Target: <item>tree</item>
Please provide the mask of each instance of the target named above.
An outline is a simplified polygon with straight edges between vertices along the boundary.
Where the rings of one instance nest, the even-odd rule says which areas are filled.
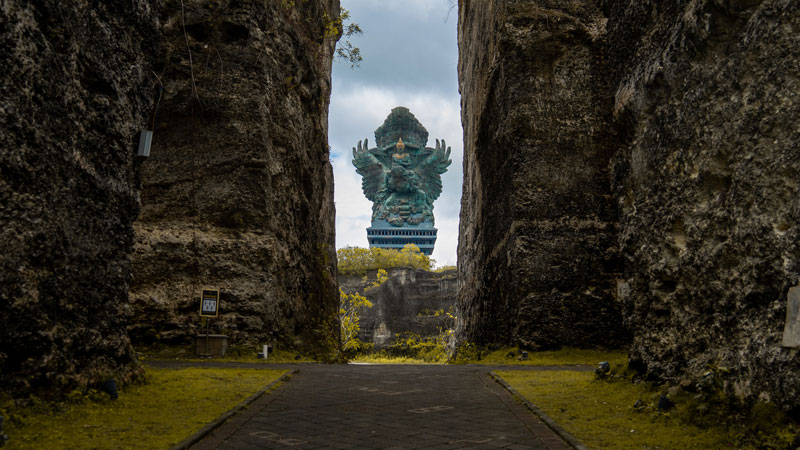
[[[340,289],[340,300],[339,317],[341,329],[341,349],[343,352],[351,350],[356,351],[360,348],[361,343],[358,337],[360,329],[359,318],[360,320],[360,310],[364,308],[370,308],[374,305],[365,297],[356,292],[352,294],[347,294]]]
[[[360,48],[354,46],[349,39],[341,40],[341,37],[336,48],[336,54],[337,58],[347,61],[351,64],[351,69],[359,67],[363,59],[360,53]],[[355,35],[360,35],[364,32],[357,23],[347,23],[350,19],[350,12],[342,7],[339,21],[342,31],[342,38],[349,38]]]
[[[415,244],[407,244],[401,251],[374,247],[368,249],[357,247],[347,247],[337,250],[338,270],[341,275],[353,275],[364,276],[368,270],[387,269],[403,267],[427,270],[431,270],[433,261],[430,257],[422,253]]]

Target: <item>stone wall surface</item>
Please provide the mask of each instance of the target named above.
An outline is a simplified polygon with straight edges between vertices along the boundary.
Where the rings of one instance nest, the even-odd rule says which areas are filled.
[[[618,305],[613,302],[613,275],[618,268],[615,246],[615,205],[610,196],[609,162],[613,152],[609,127],[610,113],[601,101],[611,91],[602,73],[604,15],[593,3],[552,1],[463,1],[459,3],[459,67],[464,133],[464,182],[458,255],[460,286],[459,336],[479,344],[500,343],[520,345],[530,348],[550,348],[562,346],[619,346],[627,341]]]
[[[710,370],[720,378],[727,392],[743,399],[771,401],[788,409],[798,407],[800,386],[798,349],[782,347],[788,289],[798,283],[798,238],[800,162],[799,136],[800,3],[790,0],[635,2],[616,0],[573,2],[495,0],[459,2],[460,77],[465,134],[464,183],[459,251],[460,309],[459,338],[479,341],[532,345],[577,343],[571,336],[555,333],[551,342],[539,338],[541,323],[555,320],[558,326],[595,327],[602,333],[619,330],[618,307],[632,336],[631,364],[654,379],[688,383]],[[610,313],[595,321],[598,305]]]
[[[376,349],[383,348],[396,338],[413,334],[423,338],[438,336],[444,330],[452,326],[452,321],[446,313],[454,313],[457,291],[456,270],[434,272],[418,269],[395,268],[387,270],[388,279],[378,287],[370,288],[375,279],[375,271],[371,271],[365,279],[355,276],[339,276],[339,283],[342,290],[348,294],[357,292],[365,296],[373,303],[373,307],[360,311],[360,329],[359,338],[365,342],[372,342]]]
[[[152,106],[151,67],[146,56],[156,51],[157,17],[149,1],[82,2],[7,0],[0,3],[0,64],[3,80],[0,90],[0,303],[0,385],[5,393],[28,395],[41,389],[82,387],[114,374],[119,382],[128,379],[138,366],[124,326],[131,309],[128,299],[133,222],[138,212],[135,158],[138,133],[144,126]]]
[[[142,214],[136,224],[131,300],[136,312],[129,329],[134,342],[187,342],[199,329],[199,292],[204,286],[221,288],[220,317],[211,321],[210,331],[228,334],[233,342],[260,340],[318,349],[335,344],[337,297],[335,266],[333,184],[327,141],[327,116],[332,56],[337,35],[331,33],[332,19],[339,16],[338,0],[321,0],[289,2],[184,0],[164,2],[161,12],[162,47],[155,68],[163,87],[157,110],[151,156],[142,166]]]
[[[609,64],[616,68],[613,111],[621,131],[614,180],[614,195],[620,207],[620,250],[625,259],[624,275],[617,283],[620,300],[624,303],[626,322],[635,334],[630,354],[632,364],[654,377],[672,380],[689,379],[712,369],[724,379],[726,390],[742,398],[771,401],[788,408],[800,406],[800,360],[796,349],[782,348],[788,289],[800,279],[800,197],[798,191],[800,172],[800,3],[790,0],[747,1],[607,2]]]

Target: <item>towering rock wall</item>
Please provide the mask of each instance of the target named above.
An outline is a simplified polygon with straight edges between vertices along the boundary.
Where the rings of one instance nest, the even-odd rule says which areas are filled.
[[[146,55],[155,53],[156,15],[147,1],[83,2],[8,0],[0,8],[0,60],[3,82],[0,91],[0,280],[0,385],[5,393],[30,393],[42,388],[66,388],[88,384],[113,374],[126,378],[137,365],[124,326],[130,311],[127,288],[130,278],[129,256],[133,240],[132,224],[138,212],[134,155],[139,130],[143,129],[152,105],[152,76]]]
[[[512,343],[535,349],[563,346],[619,346],[626,340],[619,309],[612,300],[612,280],[617,269],[614,248],[615,203],[610,199],[609,161],[613,153],[608,124],[610,112],[602,100],[611,94],[603,74],[602,43],[605,21],[601,11],[590,2],[469,0],[459,2],[459,69],[465,142],[463,199],[458,255],[460,280],[460,337],[479,343]]]
[[[339,11],[338,0],[323,0],[288,2],[183,0],[165,2],[161,15],[163,43],[155,70],[164,86],[157,111],[151,157],[142,165],[142,213],[137,223],[131,298],[136,315],[129,331],[136,342],[185,342],[198,330],[199,289],[208,286],[221,288],[221,316],[211,322],[211,331],[228,334],[234,341],[252,340],[275,341],[317,348],[333,342],[338,297],[335,266],[333,184],[327,141],[327,113],[330,90],[330,72]]]
[[[435,272],[420,269],[394,268],[388,270],[388,279],[377,287],[370,287],[375,281],[375,271],[371,271],[365,279],[357,276],[339,276],[339,284],[342,290],[349,294],[355,292],[362,294],[373,303],[373,307],[364,309],[360,313],[360,327],[359,338],[365,342],[372,342],[376,348],[381,348],[391,343],[393,339],[406,335],[415,334],[423,338],[437,336],[452,325],[448,313],[454,313],[457,291],[457,274],[455,270]]]
[[[622,306],[625,326],[632,331],[631,364],[655,378],[670,381],[691,380],[710,369],[721,378],[728,392],[746,400],[769,400],[788,408],[797,407],[800,362],[796,348],[782,347],[788,291],[800,279],[798,238],[800,161],[798,142],[800,50],[800,4],[791,0],[714,1],[710,0],[561,2],[499,0],[490,2],[464,1],[460,6],[461,85],[465,131],[465,184],[459,262],[463,284],[460,300],[462,338],[506,342],[537,331],[524,319],[527,297],[541,317],[559,316],[571,301],[550,302],[542,293],[604,293],[612,282],[615,303]],[[513,220],[526,214],[576,225],[595,216],[605,227],[584,228],[595,241],[530,234]],[[547,276],[536,290],[512,274],[537,263]],[[579,183],[588,200],[574,201],[562,194],[571,183]],[[552,202],[521,202],[530,188],[541,189]],[[529,173],[539,173],[543,165],[553,172],[517,185]],[[520,252],[528,241],[548,252]],[[592,279],[589,283],[572,275],[574,265]],[[549,165],[544,157],[552,147],[560,149]],[[534,69],[540,65],[553,68],[551,77]],[[539,138],[526,155],[524,143]],[[572,261],[563,265],[560,255],[571,255]],[[575,160],[575,154],[599,157]],[[527,53],[510,51],[517,48],[531,48]],[[512,319],[516,309],[523,320]]]
[[[614,194],[620,208],[620,249],[625,258],[624,277],[617,283],[628,326],[635,332],[630,362],[651,375],[663,379],[690,378],[710,369],[721,375],[728,391],[742,398],[769,400],[787,407],[800,406],[800,361],[796,349],[782,348],[788,289],[800,279],[800,195],[800,128],[800,4],[792,0],[747,1],[607,2],[609,64],[614,67],[615,101],[612,107],[621,133]]]

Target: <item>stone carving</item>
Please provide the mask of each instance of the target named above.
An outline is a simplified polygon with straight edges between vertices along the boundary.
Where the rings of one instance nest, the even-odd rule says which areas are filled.
[[[452,162],[449,158],[451,149],[447,147],[445,141],[436,140],[436,148],[426,147],[428,132],[405,107],[395,107],[381,126],[374,132],[378,147],[369,149],[367,139],[360,141],[353,149],[353,163],[357,171],[362,177],[362,188],[365,195],[373,204],[372,221],[382,219],[394,226],[401,227],[405,223],[415,226],[426,221],[434,224],[433,203],[442,192],[441,174],[445,173]]]

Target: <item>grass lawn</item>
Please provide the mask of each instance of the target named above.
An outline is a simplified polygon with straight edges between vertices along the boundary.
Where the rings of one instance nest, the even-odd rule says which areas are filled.
[[[566,371],[495,371],[498,375],[511,385],[517,392],[542,410],[569,432],[590,448],[624,450],[631,449],[719,449],[742,448],[784,448],[794,437],[790,428],[779,430],[771,436],[763,436],[764,440],[760,443],[741,445],[742,430],[737,430],[734,425],[726,430],[724,422],[705,430],[678,420],[680,405],[672,412],[657,411],[654,405],[659,393],[645,383],[635,384],[624,381],[609,382],[595,381],[593,373]],[[637,400],[643,400],[647,406],[638,410],[633,407]]]
[[[608,361],[614,367],[627,366],[627,353],[623,351],[593,350],[570,348],[548,351],[528,351],[528,360],[520,360],[521,351],[516,348],[504,348],[485,354],[481,354],[480,360],[472,359],[463,362],[474,364],[497,365],[588,365],[596,366],[600,361]]]
[[[271,364],[280,363],[293,363],[318,362],[312,358],[292,351],[278,349],[269,353],[267,360],[257,358],[258,349],[252,348],[245,349],[239,348],[230,348],[225,357],[201,358],[196,355],[194,347],[187,345],[183,346],[156,346],[139,349],[140,359],[145,362],[148,360],[162,360],[203,361],[234,362],[259,363]]]
[[[444,359],[432,361],[427,361],[421,358],[394,356],[387,356],[379,353],[373,354],[360,354],[348,361],[352,364],[446,364],[448,360]]]
[[[528,359],[523,361],[519,359],[521,353],[519,349],[510,347],[488,352],[481,352],[478,360],[478,351],[472,351],[466,355],[462,354],[454,361],[448,361],[445,348],[429,350],[427,353],[419,352],[414,356],[391,356],[385,351],[358,354],[349,361],[353,363],[388,364],[444,364],[448,363],[465,364],[498,365],[532,365],[536,366],[549,365],[596,365],[602,361],[608,361],[614,367],[627,366],[627,354],[623,351],[591,350],[568,348],[550,351],[528,352]]]
[[[177,444],[284,374],[285,370],[195,368],[179,369],[163,369],[148,367],[146,373],[146,383],[129,386],[120,392],[119,399],[113,402],[105,393],[95,393],[91,399],[83,398],[63,403],[41,403],[21,408],[3,408],[2,414],[7,418],[5,432],[10,438],[4,449],[87,449],[108,448],[131,449],[165,449]]]

